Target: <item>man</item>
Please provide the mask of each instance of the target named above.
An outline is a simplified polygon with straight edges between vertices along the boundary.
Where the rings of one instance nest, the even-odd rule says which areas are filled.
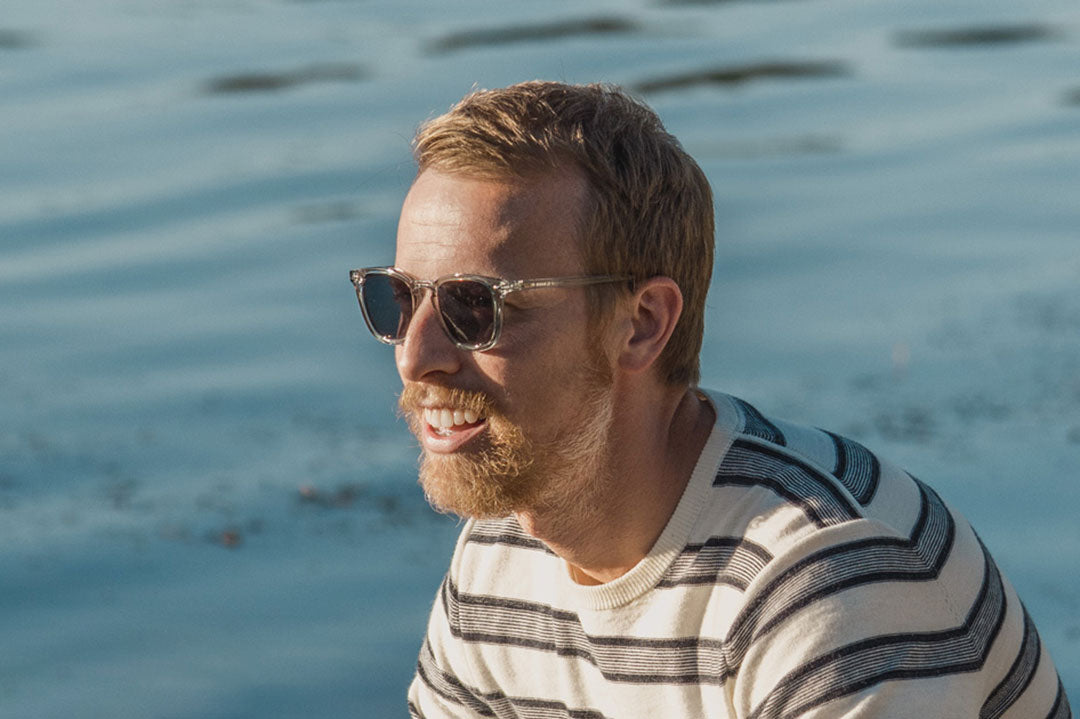
[[[420,170],[401,209],[395,266],[351,272],[370,330],[394,349],[404,387],[400,404],[422,446],[421,484],[434,507],[468,518],[435,604],[408,699],[413,717],[1054,717],[1072,716],[1057,673],[1020,601],[969,527],[930,488],[845,437],[766,418],[743,400],[696,388],[705,302],[712,267],[713,215],[708,180],[651,111],[613,87],[527,83],[476,93],[421,128],[414,146]]]

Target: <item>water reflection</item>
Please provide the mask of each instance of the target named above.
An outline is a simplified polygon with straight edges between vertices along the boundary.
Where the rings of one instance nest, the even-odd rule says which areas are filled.
[[[31,34],[17,30],[0,28],[0,49],[22,49],[30,47],[37,44],[35,39]]]
[[[634,88],[643,94],[685,89],[702,86],[735,86],[766,79],[802,79],[846,76],[851,74],[847,64],[839,61],[781,61],[779,62],[765,62],[746,65],[708,69],[657,77],[637,83]]]
[[[1047,41],[1057,39],[1062,35],[1057,29],[1045,25],[1033,24],[1024,25],[1007,25],[928,30],[901,31],[895,35],[895,44],[904,47],[958,47],[988,45],[1006,45]]]
[[[209,81],[205,85],[205,91],[209,94],[224,94],[278,91],[306,84],[330,82],[352,82],[362,80],[366,74],[358,65],[346,63],[312,65],[289,72],[254,72],[223,76]]]
[[[516,43],[554,40],[577,36],[589,36],[619,34],[638,32],[641,28],[634,22],[620,17],[596,17],[590,18],[565,20],[539,24],[525,24],[486,29],[475,29],[449,34],[430,43],[427,49],[429,53],[442,53],[472,48]]]

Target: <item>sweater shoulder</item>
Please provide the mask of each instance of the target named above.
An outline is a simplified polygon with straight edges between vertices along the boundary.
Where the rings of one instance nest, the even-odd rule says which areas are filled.
[[[714,505],[737,524],[728,530],[748,535],[777,554],[816,531],[857,520],[871,520],[883,533],[908,535],[924,510],[924,490],[918,481],[902,469],[885,460],[858,441],[827,430],[770,417],[742,399],[731,398],[742,417],[742,425],[720,465],[713,482]]]

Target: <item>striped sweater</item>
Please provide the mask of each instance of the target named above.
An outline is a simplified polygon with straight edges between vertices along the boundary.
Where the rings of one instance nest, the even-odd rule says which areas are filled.
[[[605,585],[586,587],[572,582],[565,562],[510,520],[467,522],[435,602],[408,701],[412,717],[495,717],[605,719],[708,717],[744,719],[866,717],[1061,719],[1072,716],[1060,679],[1029,615],[971,527],[926,485],[882,461],[858,443],[828,432],[767,419],[741,399],[710,393],[717,420],[681,500],[651,552],[628,573]]]

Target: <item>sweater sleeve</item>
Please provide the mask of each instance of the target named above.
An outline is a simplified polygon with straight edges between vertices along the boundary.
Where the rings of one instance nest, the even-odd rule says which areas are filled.
[[[732,641],[740,662],[732,694],[736,715],[750,719],[899,719],[916,716],[957,718],[1069,716],[1057,674],[1025,609],[974,533],[960,520],[939,543],[917,544],[876,530],[873,522],[859,521],[825,530],[796,545],[751,587],[748,608]]]

